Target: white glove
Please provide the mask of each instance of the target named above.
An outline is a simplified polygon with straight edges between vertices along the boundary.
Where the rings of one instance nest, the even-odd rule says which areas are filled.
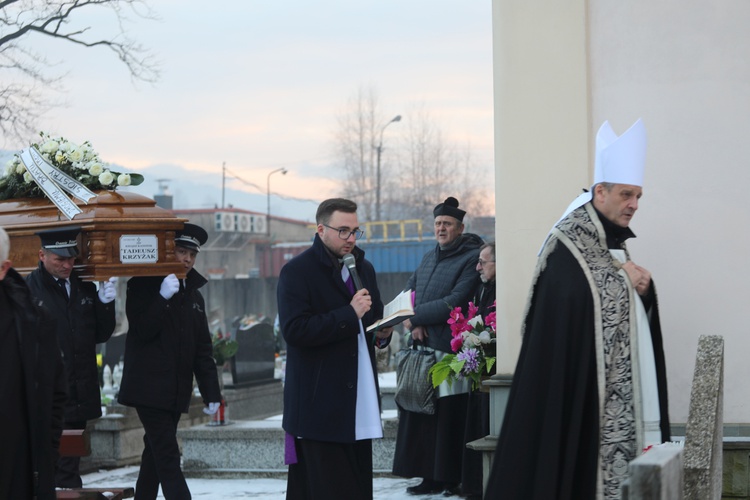
[[[203,408],[203,412],[208,415],[213,415],[218,411],[220,406],[220,402],[210,402],[206,408]]]
[[[117,277],[111,277],[108,281],[104,282],[100,282],[98,294],[99,299],[103,304],[107,304],[111,302],[115,299],[116,295],[116,289]]]
[[[161,284],[160,290],[160,294],[164,299],[169,300],[179,289],[179,281],[175,274],[170,274],[164,278]]]

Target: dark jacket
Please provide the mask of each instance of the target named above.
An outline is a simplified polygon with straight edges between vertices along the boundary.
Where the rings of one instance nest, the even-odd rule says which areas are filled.
[[[62,353],[68,385],[69,398],[65,410],[65,422],[78,422],[101,417],[101,398],[98,371],[96,361],[96,344],[106,342],[111,336],[115,327],[115,301],[105,304],[99,300],[95,285],[81,280],[75,272],[70,276],[70,301],[66,301],[61,289],[53,277],[45,269],[43,263],[39,261],[39,266],[27,276],[26,281],[33,295],[44,302],[45,307],[50,310],[57,323],[56,334]]]
[[[358,336],[360,332],[358,317],[350,304],[352,297],[341,277],[341,269],[333,261],[320,238],[316,235],[312,247],[290,261],[281,269],[277,291],[280,325],[287,344],[287,355],[284,397],[283,429],[294,436],[322,441],[350,443],[355,441],[355,416],[358,374]],[[352,252],[356,259],[356,267],[363,284],[372,297],[372,309],[361,318],[365,328],[382,317],[383,307],[372,264],[364,258],[364,252],[356,246]],[[366,333],[371,364],[376,385],[378,381],[374,354],[373,335]]]
[[[63,365],[55,333],[54,317],[34,299],[20,275],[11,268],[0,284],[0,323],[9,327],[7,331],[0,331],[0,335],[8,335],[3,341],[3,347],[8,348],[7,342],[17,345],[21,376],[10,382],[25,390],[16,394],[24,403],[15,405],[4,392],[1,396],[5,407],[3,411],[4,432],[24,434],[15,436],[15,443],[23,443],[28,447],[23,451],[10,446],[12,438],[3,439],[3,445],[0,449],[0,471],[14,471],[14,479],[25,476],[22,484],[31,484],[36,477],[34,488],[38,499],[50,500],[55,498],[54,474],[63,424],[63,416],[66,393]],[[0,494],[8,494],[7,498],[28,498],[8,489],[9,484],[0,484]],[[11,480],[7,474],[0,473],[0,478]],[[30,463],[23,459],[24,454],[30,457]],[[27,462],[31,464],[31,471],[26,466]]]
[[[138,277],[128,280],[126,311],[129,324],[124,357],[124,368],[118,400],[122,405],[152,408],[187,413],[192,395],[194,374],[205,403],[221,401],[217,370],[213,356],[212,340],[208,327],[204,300],[198,289],[207,283],[206,279],[192,268],[187,276],[185,289],[181,284],[179,291],[167,301],[159,293],[163,277]]]
[[[496,298],[496,281],[494,279],[490,281],[480,283],[474,295],[473,302],[478,308],[477,314],[485,318],[489,313],[497,311],[494,306]]]
[[[481,279],[475,269],[479,255],[479,249],[484,242],[479,236],[469,233],[464,233],[448,248],[442,251],[437,243],[435,249],[425,254],[418,268],[407,281],[406,289],[415,290],[415,315],[410,319],[412,326],[425,326],[428,333],[427,345],[438,350],[451,353],[450,342],[452,337],[447,320],[452,309],[456,307],[466,308]]]

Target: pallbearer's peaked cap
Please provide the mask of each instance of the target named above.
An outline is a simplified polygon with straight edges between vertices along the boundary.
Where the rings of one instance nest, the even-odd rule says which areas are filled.
[[[44,249],[62,257],[68,258],[78,256],[79,252],[77,244],[77,237],[81,230],[80,226],[69,226],[67,227],[59,228],[41,231],[34,234],[40,237],[41,245]]]
[[[201,227],[197,225],[185,222],[183,230],[176,232],[175,245],[185,248],[200,252],[200,247],[205,244],[208,238],[207,232]]]

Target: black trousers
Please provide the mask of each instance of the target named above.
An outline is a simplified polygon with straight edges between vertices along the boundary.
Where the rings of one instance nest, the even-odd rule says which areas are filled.
[[[80,457],[61,457],[58,458],[55,473],[55,486],[61,488],[78,488],[82,487],[82,480],[80,474]],[[63,429],[75,429],[82,430],[86,428],[86,421],[77,421],[75,422],[65,422]]]
[[[324,442],[306,439],[296,439],[297,463],[289,466],[286,500],[328,500],[337,498],[351,500],[371,500],[373,496],[372,461],[372,440],[362,440],[351,443],[340,443]]]
[[[136,484],[135,495],[135,500],[153,500],[157,498],[160,483],[165,500],[191,500],[191,495],[180,466],[180,454],[176,436],[176,432],[181,414],[177,412],[141,407],[136,407],[137,412],[145,431],[144,440],[144,447],[139,474]]]

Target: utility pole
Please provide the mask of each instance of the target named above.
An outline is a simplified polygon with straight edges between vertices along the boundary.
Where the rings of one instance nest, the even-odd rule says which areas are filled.
[[[378,221],[382,220],[381,217],[381,157],[383,146],[383,133],[386,127],[390,124],[401,120],[401,115],[397,115],[381,128],[379,143],[377,147],[376,183],[376,220]]]
[[[221,206],[222,210],[224,209],[225,205],[225,183],[226,173],[225,162],[222,162],[222,191]]]

